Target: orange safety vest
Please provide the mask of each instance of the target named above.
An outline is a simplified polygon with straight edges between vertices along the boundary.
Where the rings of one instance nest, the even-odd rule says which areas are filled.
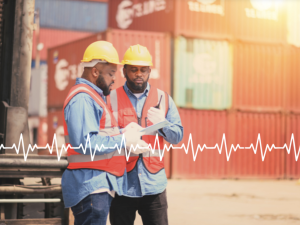
[[[112,91],[107,101],[120,128],[125,128],[128,124],[132,122],[136,122],[143,127],[154,125],[147,118],[147,113],[150,108],[156,106],[161,96],[163,96],[160,106],[165,112],[165,116],[167,114],[169,106],[169,97],[167,93],[156,88],[151,87],[145,102],[142,110],[142,114],[141,118],[138,118],[135,110],[132,104],[123,87],[119,87],[118,89]],[[155,145],[156,133],[158,132],[155,132],[150,135],[145,135],[141,137],[146,143],[151,144],[152,148],[156,147],[153,154],[152,151],[144,153],[139,155],[132,152],[131,151],[130,156],[127,162],[127,173],[133,170],[140,156],[146,168],[150,173],[156,173],[164,168],[164,159],[160,160],[159,150],[159,146],[161,151],[164,145],[162,136],[158,136],[158,140]],[[160,153],[162,156],[162,151]]]
[[[112,174],[116,176],[121,176],[124,174],[126,166],[126,161],[125,152],[123,148],[120,155],[118,151],[116,151],[102,155],[95,155],[93,161],[91,161],[91,155],[84,155],[77,152],[74,149],[70,148],[68,150],[68,160],[69,164],[67,168],[70,169],[92,169],[105,171]],[[72,87],[64,103],[64,109],[70,101],[76,94],[81,93],[86,93],[92,97],[95,102],[100,105],[103,109],[103,113],[100,122],[99,132],[98,134],[106,136],[112,136],[120,134],[117,124],[109,109],[106,104],[103,100],[95,90],[89,86],[85,84],[80,84]],[[66,146],[70,145],[69,140],[67,125],[63,112],[64,126],[64,131]],[[101,144],[99,144],[100,149]]]

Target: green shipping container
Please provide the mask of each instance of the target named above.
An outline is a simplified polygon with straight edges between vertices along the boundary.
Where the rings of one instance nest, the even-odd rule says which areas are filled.
[[[193,39],[181,37],[177,37],[175,41],[174,78],[174,99],[177,106],[182,107],[200,109],[212,109],[219,110],[231,108],[232,98],[232,50],[229,43],[225,41],[217,41],[198,39]]]

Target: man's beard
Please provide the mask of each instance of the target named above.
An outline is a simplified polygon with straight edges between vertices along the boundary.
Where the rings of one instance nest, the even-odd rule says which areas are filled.
[[[148,80],[149,80],[150,76],[148,75],[147,81],[146,79],[142,84],[143,85],[137,85],[133,82],[135,81],[130,80],[127,75],[126,72],[124,75],[129,85],[133,90],[138,91],[144,91],[146,89]]]
[[[101,74],[100,74],[97,79],[96,81],[96,85],[103,91],[103,95],[106,96],[110,94],[110,92],[109,88],[114,82],[114,81],[109,85],[107,85],[104,79]]]

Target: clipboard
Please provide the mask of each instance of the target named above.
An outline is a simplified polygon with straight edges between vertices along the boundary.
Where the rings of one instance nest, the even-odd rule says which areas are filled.
[[[171,123],[170,123],[166,120],[165,120],[161,122],[145,128],[141,130],[140,131],[140,132],[144,132],[144,135],[150,134],[164,127],[171,125]]]

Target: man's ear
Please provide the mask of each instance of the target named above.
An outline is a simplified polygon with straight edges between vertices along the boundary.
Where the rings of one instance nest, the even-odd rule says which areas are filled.
[[[92,76],[95,78],[97,78],[99,74],[98,70],[94,67],[91,69]]]
[[[123,68],[123,72],[124,78],[126,73],[126,68],[124,66]]]

